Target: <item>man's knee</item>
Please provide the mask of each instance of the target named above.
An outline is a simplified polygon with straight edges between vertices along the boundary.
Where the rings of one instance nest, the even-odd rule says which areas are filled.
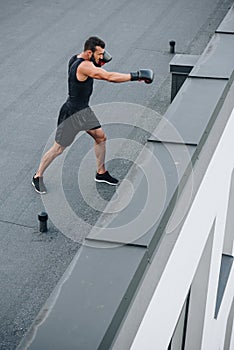
[[[103,134],[99,135],[95,138],[96,143],[101,143],[106,141],[107,139],[106,135],[105,134],[104,132]]]
[[[66,148],[58,144],[56,144],[55,143],[54,148],[53,152],[54,150],[54,155],[57,156],[61,155],[65,149]]]
[[[57,154],[58,156],[62,154],[64,150],[64,147],[59,147],[57,150]]]
[[[94,139],[97,144],[101,143],[106,141],[106,136],[104,132],[101,128],[93,130],[92,129],[87,131],[88,134]]]

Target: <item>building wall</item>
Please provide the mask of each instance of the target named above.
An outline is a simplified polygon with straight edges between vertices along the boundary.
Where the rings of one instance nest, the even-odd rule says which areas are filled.
[[[157,277],[153,276],[160,267],[160,259],[167,256],[160,279],[154,285],[154,291],[144,315],[131,346],[131,350],[143,349],[172,350],[184,349],[189,350],[234,350],[233,324],[234,274],[233,262],[234,248],[233,244],[234,234],[234,160],[233,154],[234,142],[233,134],[234,122],[233,46],[227,43],[233,41],[234,29],[234,8],[232,7],[204,52],[199,59],[182,89],[166,114],[166,125],[161,131],[156,131],[156,137],[162,142],[166,144],[196,145],[198,153],[191,160],[193,168],[188,180],[175,206],[174,211],[165,230],[165,234],[139,289],[125,322],[125,327],[134,314],[134,304],[143,304],[147,294],[146,290]],[[210,97],[214,99],[211,103],[215,103],[213,84],[218,86],[221,82],[227,82],[225,89],[228,93],[218,99],[216,110],[211,117],[205,107]],[[168,127],[168,118],[180,137],[173,136]],[[117,350],[124,332],[120,332],[113,349]],[[194,82],[200,87],[196,90],[191,90]],[[202,126],[199,130],[195,129],[200,121]],[[200,91],[204,88],[204,83],[208,85],[201,95]],[[209,118],[208,125],[204,124],[207,116]],[[197,104],[202,108],[197,110]],[[221,109],[217,110],[221,103]]]
[[[134,340],[130,350],[136,350],[145,348],[162,350],[167,349],[206,350],[233,349],[233,319],[234,271],[232,262],[234,252],[233,248],[234,228],[232,224],[233,218],[233,179],[234,159],[233,155],[234,143],[233,133],[234,127],[234,110],[233,110],[227,124],[209,164],[182,228],[179,236],[172,252]],[[186,316],[182,313],[183,320],[179,317],[189,292],[190,293],[185,338],[184,344],[179,340],[181,333],[178,329]],[[220,275],[221,261],[224,265]],[[168,235],[173,234],[172,230],[168,229]],[[194,171],[195,176],[197,170],[195,164]],[[234,96],[232,88],[230,95]],[[203,153],[207,150],[205,146]]]

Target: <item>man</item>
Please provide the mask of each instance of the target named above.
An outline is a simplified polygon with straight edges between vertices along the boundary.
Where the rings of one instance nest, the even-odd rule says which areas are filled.
[[[150,70],[141,70],[137,72],[127,74],[114,72],[108,72],[101,67],[105,63],[111,60],[111,56],[105,51],[105,43],[99,38],[94,36],[85,41],[83,53],[72,57],[69,62],[68,77],[68,96],[67,100],[63,105],[60,110],[57,129],[54,144],[44,155],[41,160],[39,167],[32,180],[32,184],[36,192],[42,194],[46,194],[46,188],[43,181],[43,175],[47,167],[51,164],[53,160],[63,152],[65,148],[71,145],[79,131],[84,130],[93,138],[95,142],[94,147],[97,166],[95,181],[100,182],[104,182],[111,185],[117,185],[119,181],[111,176],[105,167],[105,162],[106,136],[96,116],[89,106],[89,100],[93,90],[93,80],[95,79],[118,83],[126,82],[131,80],[138,81],[144,81],[150,84],[153,80],[153,72]]]

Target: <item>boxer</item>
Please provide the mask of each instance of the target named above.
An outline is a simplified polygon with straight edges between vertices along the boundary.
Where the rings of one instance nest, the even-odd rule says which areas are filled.
[[[66,101],[62,106],[59,113],[54,145],[43,155],[38,169],[32,179],[32,184],[36,192],[40,194],[46,194],[46,188],[43,181],[43,174],[52,161],[64,151],[66,147],[71,145],[79,131],[84,130],[94,139],[94,146],[97,168],[94,180],[97,182],[103,182],[112,185],[117,185],[119,181],[110,175],[105,166],[106,136],[95,114],[89,106],[90,97],[93,91],[93,83],[94,79],[103,80],[110,82],[121,83],[131,81],[142,81],[148,84],[152,83],[155,75],[151,69],[141,69],[138,71],[129,73],[109,72],[102,68],[107,63],[113,58],[105,49],[105,45],[104,41],[94,35],[85,41],[83,51],[79,54],[72,56],[68,65],[68,97]]]

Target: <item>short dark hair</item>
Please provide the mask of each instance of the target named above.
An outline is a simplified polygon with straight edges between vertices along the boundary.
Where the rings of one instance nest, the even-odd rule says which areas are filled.
[[[89,37],[86,41],[84,45],[84,51],[88,50],[92,50],[90,51],[95,52],[96,48],[96,46],[99,46],[104,49],[105,47],[105,42],[99,38],[95,36],[91,36],[93,37]]]

